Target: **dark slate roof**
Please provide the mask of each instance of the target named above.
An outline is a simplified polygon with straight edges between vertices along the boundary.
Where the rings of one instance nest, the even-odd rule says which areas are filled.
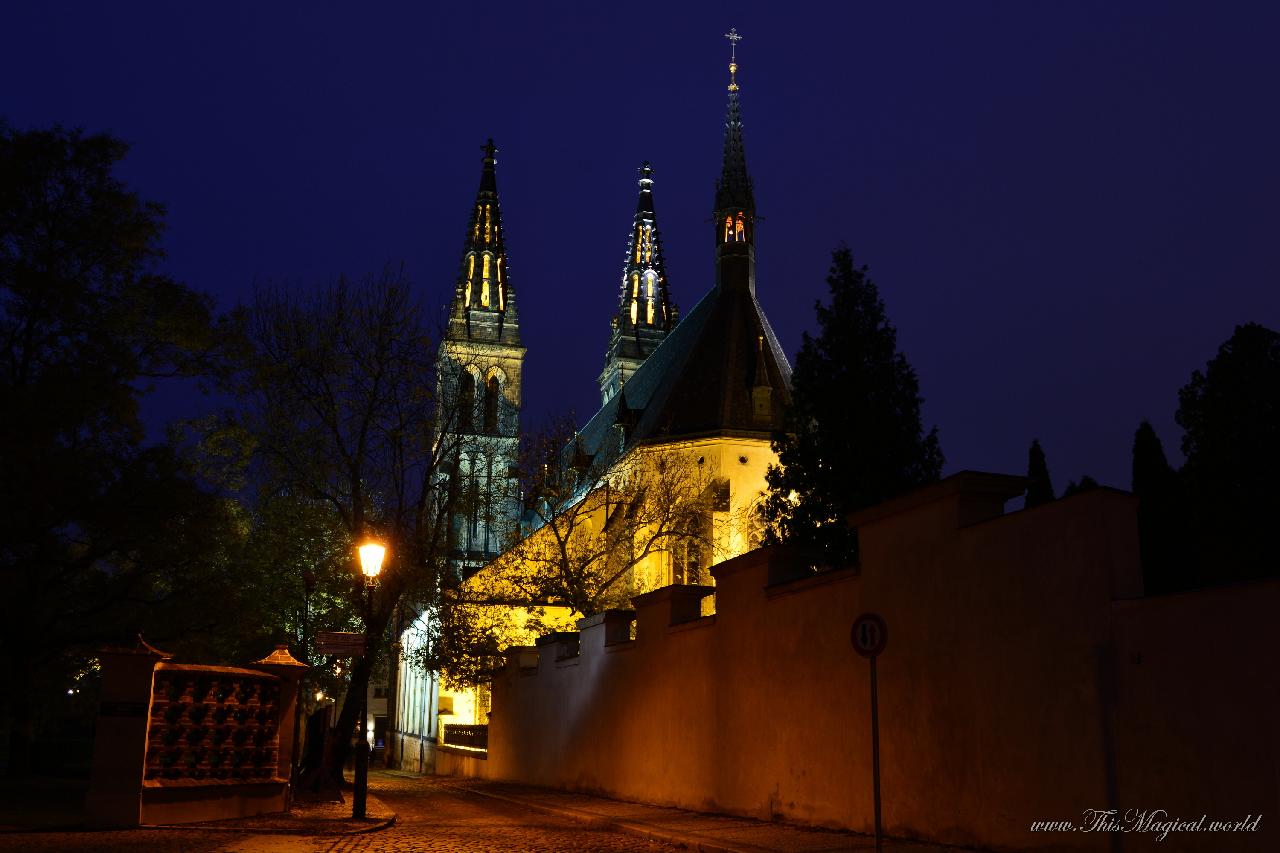
[[[748,288],[715,287],[685,316],[614,397],[604,404],[578,433],[585,451],[594,456],[605,446],[616,453],[638,444],[715,435],[733,435],[766,438],[781,425],[782,410],[790,399],[790,366],[758,301]],[[768,418],[754,416],[752,391],[757,385],[771,388]],[[763,337],[763,350],[757,343]]]

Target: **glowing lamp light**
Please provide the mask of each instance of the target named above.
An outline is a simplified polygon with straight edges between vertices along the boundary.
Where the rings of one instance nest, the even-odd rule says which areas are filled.
[[[372,580],[379,575],[385,554],[385,547],[376,543],[367,543],[358,548],[363,575]]]

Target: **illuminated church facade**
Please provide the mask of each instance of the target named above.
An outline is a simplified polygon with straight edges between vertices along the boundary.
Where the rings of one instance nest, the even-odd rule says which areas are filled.
[[[621,471],[652,454],[682,454],[717,490],[704,522],[715,544],[698,555],[661,547],[632,566],[622,589],[630,596],[674,583],[710,583],[709,565],[744,553],[759,544],[753,511],[765,487],[765,471],[778,460],[769,443],[790,398],[790,366],[756,296],[755,198],[745,155],[736,61],[731,61],[721,174],[716,185],[713,224],[715,282],[683,318],[671,299],[655,205],[653,169],[647,162],[640,167],[638,196],[602,373],[598,377],[601,407],[575,434],[573,453],[587,459],[608,460],[609,470]],[[523,356],[515,299],[504,250],[495,173],[495,149],[488,143],[441,356],[441,400],[458,415],[444,420],[442,429],[455,431],[462,451],[453,487],[469,490],[454,524],[454,566],[473,585],[501,583],[502,573],[521,557],[520,548],[504,549],[520,529],[522,506],[509,465],[515,458]],[[402,768],[427,770],[437,741],[451,742],[447,728],[485,724],[485,691],[443,692],[433,676],[399,666],[393,753]],[[543,623],[573,631],[577,612],[551,607]],[[405,650],[426,641],[421,624],[414,624],[400,638]],[[527,529],[529,540],[546,534],[545,529]],[[608,524],[608,501],[598,525]]]

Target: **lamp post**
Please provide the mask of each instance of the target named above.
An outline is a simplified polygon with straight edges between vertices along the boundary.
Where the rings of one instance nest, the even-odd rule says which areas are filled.
[[[369,750],[367,727],[367,706],[368,680],[359,698],[358,726],[359,730],[355,760],[355,786],[353,798],[353,819],[362,819],[366,816]],[[371,655],[372,594],[385,554],[385,546],[372,542],[359,546],[359,553],[362,572],[365,579],[365,641],[364,656],[366,668]]]

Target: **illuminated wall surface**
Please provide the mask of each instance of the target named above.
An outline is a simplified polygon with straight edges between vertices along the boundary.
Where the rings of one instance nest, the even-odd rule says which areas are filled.
[[[1053,834],[1030,831],[1035,820],[1080,820],[1085,809],[1165,809],[1172,815],[1238,820],[1280,813],[1276,728],[1280,713],[1275,653],[1280,647],[1280,582],[1142,599],[1133,496],[1105,488],[1003,516],[1002,503],[1022,489],[1021,479],[968,472],[859,514],[862,566],[814,573],[783,551],[761,548],[715,567],[715,615],[701,616],[704,588],[668,587],[638,598],[633,640],[629,612],[613,611],[579,623],[582,630],[515,651],[494,684],[486,760],[443,751],[436,770],[602,793],[624,799],[870,831],[872,815],[868,663],[852,651],[849,632],[856,615],[871,610],[886,619],[890,640],[878,663],[883,809],[886,830],[894,835],[1010,850],[1108,850],[1113,840],[1104,833]],[[1125,835],[1124,850],[1276,850],[1274,830],[1232,835]]]
[[[737,556],[758,545],[758,534],[752,513],[764,485],[764,472],[777,458],[766,441],[754,439],[715,439],[674,443],[656,448],[641,448],[633,452],[634,458],[621,460],[614,470],[620,479],[631,464],[643,465],[645,452],[679,452],[690,469],[705,468],[704,479],[729,481],[729,505],[727,510],[711,513],[714,544],[698,582],[714,585],[713,573],[704,570],[709,566]],[[659,550],[640,561],[618,585],[622,606],[629,606],[630,598],[684,579],[676,576],[680,568],[670,552]],[[467,581],[466,585],[472,597],[503,597],[517,593],[517,587],[508,581],[508,575],[522,577],[530,570],[521,561],[521,552],[508,552]],[[487,687],[459,691],[441,690],[442,723],[446,728],[451,725],[472,725],[488,723]],[[526,607],[490,608],[505,614],[505,627],[500,629],[504,646],[530,645],[538,634],[525,627],[531,617]],[[543,627],[558,630],[574,630],[577,616],[564,607],[539,608]],[[547,527],[533,533],[530,544],[552,549],[556,546]],[[603,525],[603,506],[593,514],[596,527]],[[706,599],[704,606],[707,613],[713,612],[714,598]]]

